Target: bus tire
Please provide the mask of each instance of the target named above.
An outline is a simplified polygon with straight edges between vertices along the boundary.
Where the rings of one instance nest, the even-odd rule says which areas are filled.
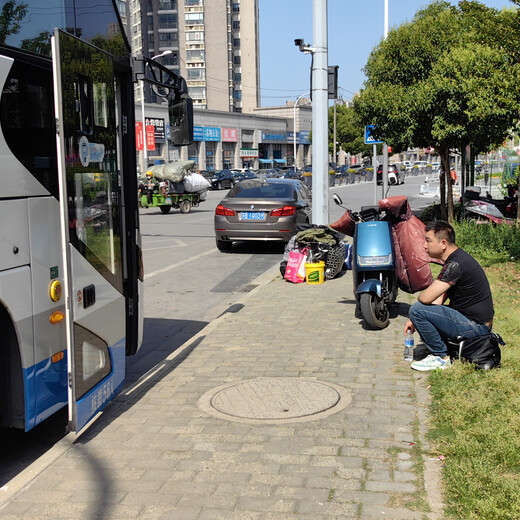
[[[192,205],[190,200],[185,199],[185,200],[180,201],[179,206],[181,213],[185,214],[190,212]]]
[[[171,206],[167,205],[163,205],[159,207],[161,208],[160,209],[163,214],[166,214],[170,212],[171,208]]]
[[[3,333],[0,337],[0,382],[0,426],[4,427],[25,429],[25,424],[24,388],[23,384],[21,360],[19,346],[14,325],[6,309],[0,304],[0,329]]]

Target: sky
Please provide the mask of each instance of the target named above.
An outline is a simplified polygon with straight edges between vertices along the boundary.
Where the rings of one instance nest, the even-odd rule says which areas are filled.
[[[307,43],[313,44],[312,32],[312,0],[259,0],[260,34],[260,76],[261,106],[271,106],[284,105],[287,100],[296,100],[299,95],[309,92],[311,56],[300,52],[294,44],[294,39],[301,38]],[[362,88],[365,77],[362,70],[371,52],[382,40],[384,31],[384,0],[328,0],[328,65],[339,65],[338,76],[338,97],[349,100]],[[389,0],[389,29],[411,20],[416,12],[430,3],[420,0]],[[515,7],[509,0],[486,0],[481,2],[492,8]]]

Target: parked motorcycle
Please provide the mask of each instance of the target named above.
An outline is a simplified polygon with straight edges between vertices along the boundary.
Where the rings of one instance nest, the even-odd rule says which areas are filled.
[[[378,206],[364,206],[359,213],[351,213],[356,221],[354,235],[352,268],[353,272],[354,292],[356,303],[356,311],[360,312],[365,322],[373,329],[383,329],[389,325],[390,305],[394,303],[397,297],[398,287],[395,269],[393,245],[389,221],[381,220],[384,216]],[[333,194],[333,199],[336,204],[342,207],[342,200],[337,194]]]
[[[494,199],[489,196],[481,196],[479,192],[472,190],[466,190],[464,208],[465,218],[475,223],[514,224],[517,212],[517,197],[514,193],[513,196],[502,199]]]

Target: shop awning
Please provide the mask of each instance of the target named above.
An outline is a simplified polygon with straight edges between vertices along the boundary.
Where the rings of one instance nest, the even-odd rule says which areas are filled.
[[[285,164],[287,163],[286,159],[274,159],[274,163],[275,162],[278,164]]]
[[[273,163],[273,160],[269,159],[259,159],[259,162],[263,164],[266,164]]]

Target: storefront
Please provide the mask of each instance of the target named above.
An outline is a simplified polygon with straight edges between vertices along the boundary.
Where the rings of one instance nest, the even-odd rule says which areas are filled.
[[[252,148],[240,148],[240,156],[242,163],[242,168],[254,168],[256,161],[258,158],[258,149]]]
[[[224,169],[230,169],[235,167],[236,150],[237,146],[238,138],[238,132],[236,128],[224,128],[224,126],[221,130],[222,142],[222,164]]]

